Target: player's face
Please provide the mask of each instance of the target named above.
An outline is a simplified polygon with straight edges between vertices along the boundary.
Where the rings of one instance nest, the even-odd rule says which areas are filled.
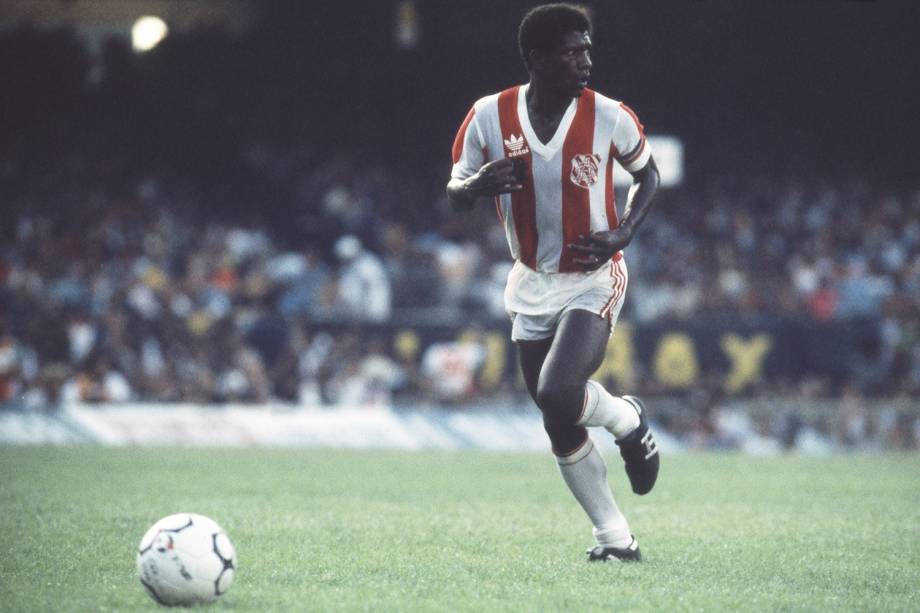
[[[572,31],[565,36],[560,45],[546,56],[543,63],[544,77],[548,85],[562,93],[574,97],[579,97],[588,83],[592,63],[590,58],[591,40],[587,32]]]

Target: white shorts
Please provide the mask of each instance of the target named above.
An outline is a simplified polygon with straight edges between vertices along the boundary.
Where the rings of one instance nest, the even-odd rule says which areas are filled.
[[[509,274],[504,296],[505,308],[512,320],[512,341],[531,341],[552,337],[562,315],[569,310],[578,309],[590,311],[609,321],[611,332],[616,322],[623,304],[628,278],[627,270],[624,258],[620,254],[598,270],[587,273],[546,273],[534,271],[517,260]]]

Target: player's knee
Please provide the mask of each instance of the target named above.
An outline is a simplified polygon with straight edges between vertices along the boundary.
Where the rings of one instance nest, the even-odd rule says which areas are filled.
[[[573,425],[579,418],[583,404],[585,391],[584,384],[574,384],[566,382],[541,381],[537,387],[536,402],[541,410],[550,421]]]
[[[587,430],[582,427],[575,426],[569,423],[563,423],[544,418],[544,428],[550,440],[554,454],[558,456],[565,456],[570,454],[579,448],[583,445],[587,436]]]

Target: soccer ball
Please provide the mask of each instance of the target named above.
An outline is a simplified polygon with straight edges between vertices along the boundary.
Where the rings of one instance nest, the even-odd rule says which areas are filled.
[[[155,523],[144,535],[139,545],[137,557],[137,566],[141,583],[152,598],[161,605],[172,606],[213,602],[230,588],[236,571],[237,561],[235,550],[227,535],[216,522],[205,516],[189,513],[181,513],[168,516]]]

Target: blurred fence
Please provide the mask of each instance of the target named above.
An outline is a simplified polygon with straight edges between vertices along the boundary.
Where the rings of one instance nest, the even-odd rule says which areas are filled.
[[[71,405],[47,413],[9,408],[0,413],[0,444],[63,444],[215,446],[225,447],[260,446],[413,450],[481,450],[507,452],[548,452],[548,447],[539,413],[534,408],[519,406],[444,408],[419,406],[396,408],[376,406],[341,406],[327,409],[294,407],[281,404],[255,405],[218,405],[127,403],[123,404]],[[681,420],[697,421],[690,406],[674,398],[655,398],[648,403],[656,409],[653,425],[664,453],[701,449],[735,450],[756,454],[773,454],[788,450],[816,453],[857,450],[917,449],[920,442],[920,402],[886,402],[861,411],[855,405],[833,401],[800,400],[730,402],[713,409],[703,424],[682,429]],[[604,450],[615,453],[612,437],[601,431],[592,437]]]

